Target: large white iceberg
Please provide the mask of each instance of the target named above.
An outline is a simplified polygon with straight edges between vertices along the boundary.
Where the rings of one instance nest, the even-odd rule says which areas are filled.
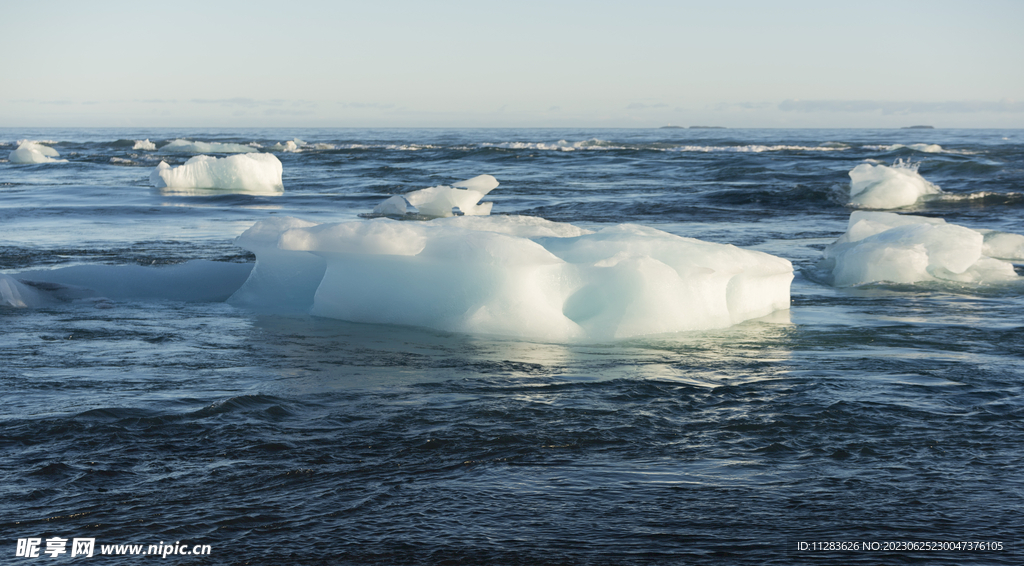
[[[159,149],[162,152],[185,153],[195,153],[199,154],[212,153],[254,153],[260,151],[255,147],[248,145],[229,143],[192,141],[180,139],[177,139]]]
[[[257,153],[234,155],[222,158],[202,155],[192,157],[181,166],[173,167],[162,161],[150,174],[150,182],[157,188],[188,189],[214,189],[242,191],[259,194],[279,194],[283,189],[283,166],[275,155]]]
[[[230,299],[233,304],[260,309],[289,310],[357,322],[411,325],[458,332],[490,334],[553,342],[623,339],[649,334],[724,327],[789,307],[789,286],[794,274],[789,261],[763,253],[676,236],[656,229],[632,225],[615,226],[593,232],[536,218],[512,216],[438,219],[426,222],[404,222],[384,218],[319,225],[292,218],[276,218],[258,222],[235,241],[238,245],[254,252],[258,260],[248,280]]]
[[[942,193],[940,188],[924,179],[918,172],[918,165],[898,160],[893,166],[877,165],[862,163],[848,173],[851,179],[850,196],[850,204],[863,208],[876,209],[894,209],[913,205],[926,195]]]
[[[377,215],[402,217],[408,215],[415,214],[422,217],[437,218],[460,215],[479,216],[490,214],[493,202],[479,203],[481,199],[500,184],[492,175],[480,175],[448,186],[438,186],[414,191],[401,195],[395,195],[376,206],[373,213]]]
[[[820,267],[828,273],[834,286],[853,286],[876,282],[909,283],[940,280],[973,283],[1007,281],[1017,279],[1013,264],[996,258],[1013,259],[1024,250],[1024,236],[1000,232],[983,233],[961,226],[947,223],[942,219],[882,212],[855,211],[851,214],[847,231],[834,243],[826,247]]]
[[[36,141],[22,140],[19,144],[18,148],[10,152],[8,160],[12,163],[26,164],[47,163],[63,163],[68,162],[65,160],[53,159],[60,156],[58,152],[52,148]]]

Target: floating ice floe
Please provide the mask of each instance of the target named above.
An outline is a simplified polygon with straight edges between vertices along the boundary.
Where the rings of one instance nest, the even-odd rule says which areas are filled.
[[[874,209],[892,209],[910,206],[918,202],[923,196],[943,193],[940,188],[924,179],[918,172],[918,164],[897,160],[893,166],[877,165],[862,163],[848,173],[851,179],[850,196],[850,204],[860,207]]]
[[[789,307],[789,289],[793,274],[791,262],[768,254],[676,236],[651,228],[625,224],[592,232],[571,225],[518,216],[438,218],[427,222],[403,222],[385,218],[320,225],[293,218],[277,218],[259,221],[236,240],[236,244],[257,254],[256,266],[245,283],[228,302],[261,310],[308,312],[315,315],[357,322],[410,325],[449,331],[500,335],[554,342],[568,342],[621,339],[650,334],[724,327]]]
[[[184,189],[210,189],[242,191],[257,194],[278,194],[283,191],[283,166],[276,156],[269,154],[255,153],[228,156],[223,158],[201,155],[193,157],[180,166],[172,167],[163,161],[150,173],[150,182],[157,188]]]
[[[59,153],[54,149],[36,141],[22,140],[19,143],[18,148],[10,152],[9,157],[11,163],[27,164],[46,163],[66,163],[67,161],[53,158],[59,157]]]
[[[982,283],[1014,280],[1018,278],[1012,263],[1002,259],[1024,259],[1024,236],[1001,232],[988,231],[984,233],[961,226],[947,223],[942,219],[882,212],[855,211],[851,215],[847,231],[835,242],[826,247],[823,260],[818,265],[831,276],[833,285],[843,287],[877,282],[908,283],[939,280],[972,283]]]
[[[44,303],[45,300],[37,290],[19,281],[13,277],[2,274],[0,274],[0,306],[20,308],[33,307]]]
[[[447,186],[438,186],[414,191],[401,195],[392,196],[374,208],[373,214],[394,217],[403,217],[411,215],[428,218],[436,218],[466,215],[473,216],[490,215],[493,202],[479,203],[482,198],[500,184],[492,175],[481,175],[476,177]]]
[[[258,148],[248,145],[229,143],[192,141],[180,139],[177,139],[160,148],[160,152],[185,153],[195,153],[199,154],[212,153],[253,153],[258,152]]]
[[[156,145],[148,139],[142,140],[135,140],[134,143],[133,150],[156,151],[157,149]]]
[[[21,308],[41,306],[62,301],[103,298],[113,300],[165,300],[191,302],[223,302],[245,282],[252,269],[252,264],[194,260],[181,264],[157,267],[148,267],[133,265],[80,265],[54,269],[25,271],[12,275],[0,274],[0,306]]]

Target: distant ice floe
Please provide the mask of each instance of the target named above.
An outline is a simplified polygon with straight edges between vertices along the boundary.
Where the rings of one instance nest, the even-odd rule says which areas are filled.
[[[862,163],[848,173],[851,179],[850,194],[850,204],[863,208],[878,209],[894,209],[913,205],[927,195],[942,194],[941,189],[923,178],[918,172],[919,164],[898,160],[891,166]]]
[[[248,145],[229,143],[192,141],[180,139],[177,139],[160,148],[160,152],[177,153],[195,153],[199,154],[214,153],[253,153],[258,152],[258,148]]]
[[[156,151],[157,149],[156,145],[148,139],[142,140],[135,140],[134,143],[133,150]]]
[[[271,151],[284,152],[297,152],[301,151],[301,148],[309,144],[297,138],[282,143],[277,143],[269,148]]]
[[[620,225],[593,232],[571,225],[523,216],[465,216],[409,223],[385,218],[351,222],[317,224],[293,218],[274,218],[260,221],[236,239],[236,244],[257,254],[256,266],[245,283],[228,302],[262,311],[299,312],[357,322],[410,325],[455,332],[500,335],[558,343],[623,339],[650,334],[724,327],[790,307],[791,262],[760,252],[686,238],[637,225]]]
[[[270,151],[292,153],[296,153],[311,149],[314,150],[332,150],[337,148],[334,145],[325,143],[308,143],[295,137],[294,139],[281,143],[277,143],[268,148]]]
[[[1006,260],[1024,259],[1024,236],[1002,232],[973,230],[962,226],[947,223],[942,219],[882,212],[855,211],[851,214],[847,231],[835,242],[827,246],[819,266],[829,274],[833,286],[844,287],[878,282],[913,283],[927,281],[951,281],[967,283],[986,283],[1018,280],[1013,264]]]
[[[60,156],[58,152],[52,148],[45,145],[41,142],[28,140],[19,140],[17,149],[10,152],[8,160],[12,163],[27,164],[50,163],[66,163],[67,160],[53,159]]]
[[[150,182],[157,188],[182,189],[211,189],[240,191],[255,194],[280,194],[283,190],[283,166],[276,156],[270,154],[254,153],[236,155],[220,158],[203,155],[192,157],[181,166],[173,167],[162,161],[150,174]]]
[[[492,175],[482,175],[447,186],[438,186],[414,191],[401,195],[392,196],[374,208],[373,214],[394,217],[402,217],[413,215],[429,218],[434,218],[466,215],[477,216],[490,214],[493,203],[478,203],[481,199],[498,186],[499,182]]]

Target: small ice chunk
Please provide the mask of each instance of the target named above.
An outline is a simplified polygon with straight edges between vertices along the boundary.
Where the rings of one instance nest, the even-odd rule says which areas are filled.
[[[175,153],[192,153],[196,154],[217,153],[257,153],[258,149],[249,145],[229,143],[192,141],[181,139],[177,139],[159,149],[162,152]]]
[[[297,138],[290,140],[283,143],[277,143],[269,148],[271,151],[286,152],[297,152],[301,151],[301,148],[309,144]]]
[[[142,140],[135,140],[133,150],[156,151],[157,149],[156,145],[148,139]]]
[[[456,216],[453,209],[457,208],[464,216],[489,216],[493,203],[478,203],[482,198],[499,185],[498,181],[491,175],[481,175],[449,186],[438,186],[414,191],[401,195],[407,203],[415,208],[420,216],[439,218]],[[384,210],[395,211],[401,209],[402,203],[392,196],[374,209],[374,214],[395,215]]]
[[[386,216],[399,217],[403,217],[407,215],[415,215],[419,214],[418,209],[414,206],[402,195],[396,195],[389,198],[374,208],[373,213]]]
[[[212,189],[235,190],[261,194],[276,194],[283,190],[283,166],[276,156],[269,154],[256,153],[227,156],[223,158],[201,155],[193,157],[180,166],[172,167],[163,161],[150,173],[150,181],[156,188]]]
[[[18,148],[10,152],[8,160],[12,163],[26,164],[49,163],[64,163],[68,161],[55,159],[54,158],[59,156],[58,152],[52,148],[35,141],[25,140],[20,140]]]
[[[982,233],[965,227],[947,223],[941,219],[882,212],[867,212],[857,211],[851,214],[847,232],[824,250],[824,258],[819,265],[831,274],[833,285],[844,287],[877,282],[908,283],[940,280],[977,283],[1007,280],[1017,278],[1012,264],[987,256]]]
[[[851,179],[850,204],[863,208],[878,209],[892,209],[910,206],[916,203],[925,195],[938,194],[942,192],[940,188],[924,179],[917,171],[917,165],[899,160],[892,166],[878,165],[862,163],[848,173]]]
[[[908,145],[907,147],[916,151],[927,153],[941,153],[945,150],[938,144],[933,144],[917,143]]]

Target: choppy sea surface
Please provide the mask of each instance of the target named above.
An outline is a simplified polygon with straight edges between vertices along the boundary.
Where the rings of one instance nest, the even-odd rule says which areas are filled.
[[[488,196],[496,214],[524,214],[591,227],[627,222],[771,253],[794,262],[791,310],[726,329],[604,343],[559,345],[318,318],[259,314],[216,301],[192,302],[163,298],[70,300],[35,308],[0,307],[0,563],[129,563],[137,557],[101,555],[101,545],[210,545],[209,556],[167,556],[168,564],[755,564],[831,563],[1024,564],[1024,287],[1017,285],[916,284],[832,288],[811,275],[824,247],[847,229],[849,170],[865,161],[912,160],[947,196],[906,210],[974,228],[1024,233],[1024,132],[1019,130],[371,129],[0,129],[0,159],[22,139],[49,141],[67,163],[23,165],[0,160],[0,274],[84,264],[162,266],[196,259],[251,264],[255,258],[231,242],[254,222],[277,214],[319,222],[355,220],[389,195],[491,173],[502,185]],[[285,191],[280,195],[168,192],[151,187],[148,174],[161,159],[176,166],[191,156],[134,149],[136,139],[163,145],[177,138],[270,146],[296,137],[310,144],[297,153],[282,152]],[[94,558],[45,555],[48,538],[95,538]],[[40,558],[16,557],[18,539],[40,538]]]

